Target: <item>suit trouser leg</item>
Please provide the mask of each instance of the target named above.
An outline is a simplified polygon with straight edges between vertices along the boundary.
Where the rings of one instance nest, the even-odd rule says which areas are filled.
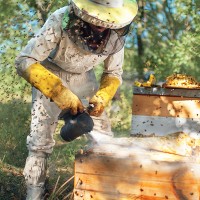
[[[53,134],[57,126],[58,120],[58,116],[61,110],[57,106],[43,95],[42,96],[41,92],[33,88],[33,101],[31,115],[32,120],[31,121],[31,131],[27,138],[27,146],[29,153],[25,166],[23,173],[26,181],[27,187],[27,200],[38,200],[42,199],[42,198],[46,176],[47,165],[47,161],[48,155],[52,153],[55,142],[53,138]]]

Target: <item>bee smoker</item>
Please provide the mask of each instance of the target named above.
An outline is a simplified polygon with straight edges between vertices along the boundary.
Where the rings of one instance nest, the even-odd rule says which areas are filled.
[[[59,118],[62,119],[63,119],[65,123],[61,129],[60,132],[62,139],[68,142],[71,141],[84,134],[86,134],[91,131],[92,131],[94,124],[93,120],[92,119],[88,113],[84,111],[83,113],[78,113],[75,115],[71,115],[70,112],[66,112]]]

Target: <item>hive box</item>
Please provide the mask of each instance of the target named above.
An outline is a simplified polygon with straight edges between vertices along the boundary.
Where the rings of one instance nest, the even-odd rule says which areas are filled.
[[[181,89],[153,88],[144,88],[139,87],[134,88],[133,105],[132,136],[141,135],[147,136],[154,135],[154,137],[140,137],[118,138],[103,139],[95,142],[86,150],[80,154],[76,154],[75,164],[74,195],[74,200],[168,200],[200,200],[200,142],[199,138],[200,118],[200,90]]]
[[[138,87],[134,87],[133,92],[132,117],[132,129],[131,133],[133,136],[138,135],[152,135],[161,136],[177,132],[183,132],[188,134],[193,137],[198,138],[200,137],[200,89],[190,89],[170,88],[150,87],[152,88]]]
[[[177,139],[173,138],[166,139],[159,137],[139,138],[135,137],[127,138],[115,138],[97,143],[89,149],[81,154],[76,154],[75,167],[74,194],[74,200],[157,200],[200,200],[200,165],[198,148],[194,151],[195,147],[185,143],[190,138],[181,136]],[[182,139],[182,145],[179,143]],[[178,145],[181,149],[177,148]]]

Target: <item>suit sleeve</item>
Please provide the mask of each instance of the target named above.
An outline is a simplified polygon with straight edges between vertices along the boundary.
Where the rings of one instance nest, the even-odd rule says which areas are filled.
[[[122,77],[123,69],[122,69],[124,58],[124,49],[123,47],[120,51],[112,55],[108,56],[108,57],[104,62],[104,70],[102,76],[110,76],[118,78],[120,81],[121,84],[122,82]]]

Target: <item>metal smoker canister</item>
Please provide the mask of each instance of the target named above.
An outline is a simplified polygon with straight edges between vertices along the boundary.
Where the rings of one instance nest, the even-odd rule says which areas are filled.
[[[86,134],[93,130],[94,123],[92,119],[89,114],[85,111],[82,113],[77,113],[76,115],[72,115],[71,116],[70,111],[62,111],[60,115],[59,114],[59,119],[60,119],[64,120],[65,124],[63,126],[60,131],[60,135],[62,139],[69,142],[84,134]],[[82,104],[89,109],[90,107],[88,100],[84,99],[81,99]]]
[[[60,136],[61,136],[63,140],[68,141],[68,142],[71,141],[84,134],[86,134],[91,131],[92,131],[94,124],[92,119],[89,115],[88,113],[84,112],[83,113],[79,113],[76,115],[71,115],[68,113],[67,113],[63,116],[64,122],[65,120],[65,125],[61,128],[60,132]]]
[[[133,90],[132,115],[132,124],[131,135],[134,136],[140,135],[149,136],[155,135],[156,136],[162,136],[173,133],[179,132],[183,132],[188,134],[196,138],[200,138],[200,90],[198,89],[169,88],[153,87],[149,88],[141,87],[134,87]]]

